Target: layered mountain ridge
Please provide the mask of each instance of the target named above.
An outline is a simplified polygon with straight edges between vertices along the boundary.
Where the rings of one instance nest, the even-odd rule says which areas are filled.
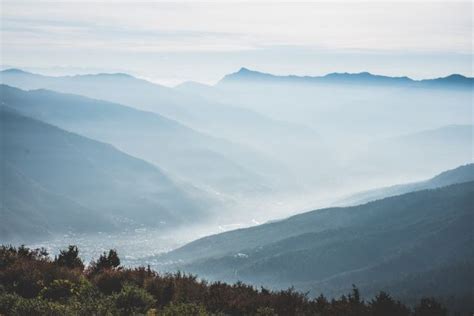
[[[390,85],[410,85],[414,87],[435,87],[439,88],[444,86],[449,87],[468,88],[472,88],[474,83],[474,78],[468,77],[458,74],[452,74],[445,77],[430,79],[415,80],[405,76],[399,77],[395,77],[380,75],[376,75],[368,72],[352,73],[330,73],[323,76],[308,76],[286,75],[275,75],[268,73],[260,72],[243,67],[238,71],[224,76],[217,84],[222,85],[233,83],[245,82],[264,83],[296,83],[300,84],[304,83],[311,84],[359,84]]]
[[[2,139],[1,156],[2,180],[2,214],[1,235],[3,240],[21,238],[25,239],[69,232],[87,232],[110,231],[139,228],[145,226],[167,229],[188,222],[193,218],[206,218],[210,204],[203,191],[198,198],[180,188],[156,167],[120,151],[108,144],[101,143],[19,114],[11,108],[1,105]]]
[[[456,271],[458,265],[474,266],[474,253],[471,246],[473,236],[470,228],[473,218],[474,193],[473,164],[445,172],[427,181],[402,187],[394,192],[380,192],[393,196],[351,207],[335,207],[304,213],[279,221],[202,238],[164,255],[151,259],[160,269],[169,270],[178,269],[216,280],[249,282],[257,286],[263,285],[278,288],[294,286],[299,290],[308,291],[315,297],[322,292],[337,296],[347,292],[351,284],[355,284],[369,297],[382,288],[391,291],[399,297],[414,297],[422,289],[433,295],[468,297],[469,282],[474,275],[460,277],[456,273],[456,286],[429,289],[429,282],[443,276],[440,271]]]

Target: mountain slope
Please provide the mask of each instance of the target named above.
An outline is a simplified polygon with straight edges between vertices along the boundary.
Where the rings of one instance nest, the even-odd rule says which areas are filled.
[[[427,177],[453,166],[471,162],[473,144],[472,133],[472,86],[473,79],[455,75],[444,78],[418,81],[405,77],[395,77],[379,76],[366,73],[355,74],[339,73],[318,77],[278,76],[257,72],[244,68],[236,73],[227,75],[214,87],[190,83],[183,84],[177,88],[223,103],[234,103],[261,113],[276,120],[281,119],[305,126],[315,126],[329,149],[300,156],[317,160],[310,167],[299,173],[307,176],[313,169],[329,169],[330,178],[318,173],[324,185],[328,185],[336,179],[350,191],[382,186],[396,182],[405,182]],[[294,159],[296,165],[305,163]]]
[[[3,83],[24,89],[48,89],[60,92],[66,92],[126,105],[137,109],[153,112],[181,123],[193,129],[215,137],[231,141],[233,145],[223,150],[217,150],[216,153],[236,154],[237,144],[241,144],[252,150],[238,155],[234,160],[249,167],[256,166],[252,170],[272,175],[273,181],[282,184],[292,182],[289,187],[294,187],[299,183],[315,185],[310,181],[295,180],[295,174],[308,173],[311,165],[300,157],[314,156],[320,162],[331,160],[330,152],[318,133],[311,127],[288,123],[284,119],[274,120],[249,108],[243,108],[234,102],[222,103],[215,99],[192,93],[184,89],[166,87],[124,74],[104,74],[55,77],[44,76],[11,69],[0,72],[0,79]],[[313,180],[318,178],[319,174],[312,176]]]
[[[277,120],[282,118],[286,121],[309,126],[316,126],[319,133],[328,141],[336,136],[338,143],[346,142],[348,146],[354,141],[405,134],[451,124],[473,124],[470,113],[474,79],[455,75],[437,79],[416,81],[405,77],[395,77],[379,76],[366,73],[353,74],[337,73],[319,77],[278,76],[253,71],[244,68],[238,72],[225,76],[210,92],[208,87],[192,86],[193,91],[200,91],[201,95],[218,100],[223,103],[233,103],[245,108],[249,108]]]
[[[115,229],[114,224],[99,212],[86,208],[73,200],[63,195],[56,194],[46,189],[41,185],[23,174],[2,157],[0,168],[1,179],[0,186],[0,194],[2,202],[0,208],[1,219],[0,236],[1,240],[11,240],[20,237],[44,236],[52,232],[82,231],[89,232]]]
[[[154,113],[139,111],[132,108],[109,102],[96,100],[74,95],[63,94],[45,90],[25,91],[1,84],[2,103],[24,114],[89,137],[112,144],[121,150],[154,163],[173,175],[203,188],[222,193],[235,194],[267,190],[265,178],[251,170],[267,170],[273,167],[271,163],[260,157],[258,153],[241,146],[197,132],[185,126]],[[266,167],[255,167],[251,164],[259,166],[266,164]]]
[[[251,110],[228,104],[224,104],[186,91],[182,89],[174,89],[163,86],[125,74],[107,74],[85,75],[56,77],[44,76],[13,69],[1,71],[0,76],[2,83],[25,89],[47,89],[62,92],[77,94],[89,97],[127,105],[139,109],[157,113],[180,122],[197,130],[203,131],[219,137],[226,137],[247,144],[251,144],[257,147],[263,145],[272,140],[272,135],[284,135],[315,140],[319,137],[313,130],[279,121],[272,120]]]
[[[302,214],[277,222],[207,237],[191,243],[164,256],[157,260],[173,260],[181,270],[192,272],[204,277],[229,281],[243,281],[275,287],[286,287],[292,285],[301,290],[311,290],[312,296],[324,291],[336,296],[342,294],[354,284],[358,285],[366,295],[370,295],[374,284],[383,288],[389,288],[403,276],[415,275],[462,262],[474,262],[473,238],[471,224],[473,220],[474,182],[467,182],[438,189],[419,191],[385,199],[354,207],[324,209]],[[417,287],[426,286],[429,281],[425,279],[406,290],[416,294]],[[470,282],[466,279],[460,282]]]
[[[176,186],[171,180],[155,167],[143,161],[125,154],[110,146],[60,129],[36,120],[19,115],[3,105],[1,109],[2,142],[1,146],[2,190],[2,218],[1,225],[2,239],[18,236],[34,236],[35,232],[63,232],[70,230],[81,232],[87,231],[114,230],[119,223],[122,230],[128,227],[157,226],[168,228],[205,216],[205,196],[200,200],[196,200]],[[27,226],[35,228],[30,232],[26,231]]]
[[[470,164],[464,165],[451,170],[445,171],[434,177],[425,181],[398,185],[366,191],[351,195],[334,203],[334,205],[341,206],[348,206],[361,204],[391,196],[399,195],[411,192],[429,189],[433,189],[453,184],[474,181],[474,164]]]
[[[315,125],[322,136],[333,145],[332,152],[342,160],[339,164],[339,169],[331,170],[333,178],[340,177],[346,181],[357,180],[350,184],[355,187],[365,184],[375,187],[395,182],[404,182],[424,178],[453,166],[471,162],[473,145],[472,130],[472,89],[430,89],[383,85],[379,86],[334,84],[334,85],[315,85],[283,84],[275,88],[270,85],[245,84],[236,87],[216,86],[229,99],[239,98],[239,104],[254,108],[276,119],[284,117],[299,124]]]
[[[404,77],[395,78],[363,74],[334,74],[321,78],[335,84],[301,84],[301,79],[294,83],[285,83],[277,87],[245,81],[238,87],[221,84],[212,87],[208,86],[185,84],[174,89],[164,87],[123,74],[108,74],[62,77],[49,77],[21,72],[5,71],[1,76],[3,82],[30,89],[41,87],[82,94],[149,110],[174,119],[196,130],[242,144],[250,150],[235,152],[235,146],[220,148],[212,148],[214,152],[230,160],[254,175],[251,181],[240,181],[235,167],[232,177],[234,183],[242,183],[229,189],[236,191],[255,192],[272,191],[272,186],[267,183],[254,187],[247,182],[262,183],[261,179],[255,180],[255,173],[268,176],[270,182],[298,192],[331,191],[338,190],[346,192],[365,182],[366,188],[424,177],[457,164],[469,162],[456,154],[460,152],[464,155],[472,146],[460,146],[456,150],[434,157],[419,170],[410,165],[409,152],[400,154],[407,157],[405,164],[398,164],[391,168],[383,168],[383,157],[369,156],[357,161],[359,149],[378,138],[385,138],[403,134],[410,134],[451,124],[471,124],[471,89],[453,89],[451,85],[442,85],[447,89],[425,89],[416,82],[416,88],[411,86],[412,80]],[[229,180],[223,183],[214,178],[211,190],[231,185]],[[134,151],[132,154],[156,163],[165,168],[163,161],[155,161]],[[188,176],[200,171],[200,167],[187,169]],[[360,82],[364,84],[345,84],[346,80]],[[241,70],[254,76],[254,71]],[[456,75],[448,81],[458,81]],[[205,176],[213,174],[210,168]],[[384,84],[374,84],[370,82],[384,82]]]
[[[237,251],[248,248],[257,247],[283,239],[305,233],[317,231],[322,231],[342,225],[350,224],[353,213],[349,216],[341,216],[341,210],[350,209],[337,206],[332,208],[315,211],[294,216],[284,220],[276,221],[268,224],[232,231],[214,236],[205,237],[182,247],[168,254],[171,260],[181,260],[188,261],[208,257],[220,256],[226,253],[226,251]],[[448,170],[424,182],[395,186],[408,191],[402,192],[387,192],[388,196],[393,196],[408,193],[415,191],[436,188],[454,184],[473,181],[473,165],[469,164],[450,170]],[[309,216],[311,214],[319,216],[317,221],[307,221],[305,214]],[[384,195],[386,190],[382,187],[381,191]],[[377,197],[371,198],[371,200],[377,200]],[[330,210],[338,210],[334,213]],[[363,191],[361,195],[365,198]],[[380,196],[381,199],[387,196]]]

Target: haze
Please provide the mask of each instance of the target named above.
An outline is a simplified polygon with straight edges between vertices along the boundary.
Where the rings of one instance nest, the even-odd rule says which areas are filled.
[[[30,308],[64,308],[64,314],[92,314],[99,308],[125,316],[136,310],[143,314],[166,314],[166,308],[181,308],[175,315],[204,313],[182,312],[194,307],[222,315],[335,315],[339,313],[367,315],[447,315],[437,300],[455,315],[473,315],[474,254],[472,229],[474,205],[472,2],[276,2],[224,1],[220,2],[52,1],[1,1],[0,144],[0,244],[0,259],[0,314],[43,314]],[[178,271],[195,274],[191,276],[165,274]],[[429,311],[418,314],[417,303]],[[31,251],[19,245],[50,251]],[[86,307],[88,312],[72,312]]]
[[[2,1],[2,63],[4,68],[16,67],[53,75],[106,72],[125,72],[163,84],[172,85],[191,80],[213,84],[225,75],[243,66],[253,69],[278,74],[321,75],[332,72],[356,72],[367,71],[380,74],[418,78],[440,77],[455,73],[472,76],[471,48],[472,44],[472,2],[449,1],[445,2],[333,2],[303,3],[235,2],[231,1],[204,3],[180,1],[176,3],[115,1],[98,2],[54,1],[8,1]]]

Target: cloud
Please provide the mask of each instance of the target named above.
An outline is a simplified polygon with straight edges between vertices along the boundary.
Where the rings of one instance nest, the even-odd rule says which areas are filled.
[[[332,2],[326,1],[315,3],[271,2],[200,2],[180,1],[176,2],[98,1],[38,1],[8,0],[2,2],[2,60],[6,64],[64,65],[93,67],[107,65],[111,68],[120,68],[126,63],[138,69],[152,69],[166,58],[175,64],[160,66],[160,70],[170,67],[182,70],[181,64],[189,65],[193,62],[205,63],[207,69],[220,67],[220,74],[240,63],[260,64],[275,71],[276,59],[281,66],[280,72],[291,71],[292,64],[306,63],[308,69],[313,66],[315,57],[331,58],[328,54],[343,56],[348,53],[375,54],[389,53],[403,55],[405,59],[419,60],[418,54],[444,54],[452,56],[472,54],[472,4],[468,2],[433,3],[421,2]],[[447,68],[451,62],[453,72],[462,69],[455,56],[443,61]],[[306,53],[301,61],[292,59],[302,51]],[[401,70],[406,61],[399,59]],[[341,66],[352,67],[342,61]],[[299,65],[294,71],[305,67]]]
[[[26,36],[19,28],[28,28],[28,35],[36,31],[42,34],[44,39],[54,45],[66,31],[77,41],[106,41],[116,49],[120,49],[121,43],[126,46],[135,43],[146,51],[156,51],[162,47],[163,51],[178,50],[189,51],[193,46],[197,51],[258,48],[259,45],[304,45],[310,47],[377,49],[429,50],[466,52],[471,50],[471,23],[469,5],[464,3],[445,4],[441,3],[429,4],[358,3],[354,4],[336,3],[298,3],[277,3],[270,5],[266,3],[177,3],[105,2],[84,4],[76,2],[47,3],[27,2],[4,3],[4,14],[3,31],[10,33],[15,32],[16,37]]]

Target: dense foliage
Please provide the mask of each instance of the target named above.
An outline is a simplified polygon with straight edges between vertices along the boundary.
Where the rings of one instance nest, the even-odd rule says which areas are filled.
[[[402,316],[406,315],[423,316],[437,316],[447,315],[447,310],[432,298],[424,298],[412,309],[382,292],[370,301],[366,302],[361,299],[358,289],[354,287],[351,293],[338,299],[329,300],[322,295],[314,299],[293,290],[271,291],[264,288],[258,290],[251,286],[239,282],[232,285],[220,282],[210,283],[198,279],[194,276],[180,273],[162,275],[148,268],[124,268],[120,266],[120,260],[115,250],[104,253],[86,268],[80,258],[78,248],[73,245],[63,251],[53,260],[44,249],[31,249],[24,247],[0,246],[0,315],[185,315],[339,315]]]

